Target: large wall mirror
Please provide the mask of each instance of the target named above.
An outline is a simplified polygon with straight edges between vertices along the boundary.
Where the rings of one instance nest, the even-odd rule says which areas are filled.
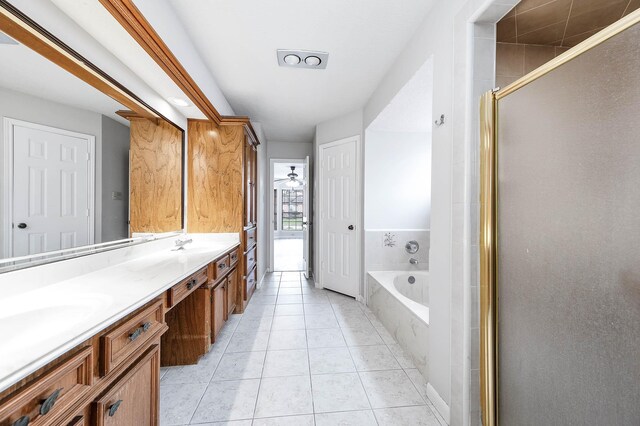
[[[2,180],[0,188],[0,255],[1,259],[31,256],[39,257],[46,253],[130,239],[139,235],[180,231],[183,227],[183,130],[165,119],[134,95],[6,3],[0,2],[0,164]]]

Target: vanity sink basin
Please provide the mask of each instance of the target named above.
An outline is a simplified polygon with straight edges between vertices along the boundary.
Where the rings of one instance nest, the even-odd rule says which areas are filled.
[[[96,294],[78,296],[71,299],[64,300],[60,298],[42,298],[30,301],[26,298],[13,298],[0,304],[0,339],[4,342],[0,346],[0,358],[15,356],[16,349],[28,353],[29,349],[45,342],[53,341],[69,333],[74,333],[84,328],[90,318],[113,302],[110,296]]]

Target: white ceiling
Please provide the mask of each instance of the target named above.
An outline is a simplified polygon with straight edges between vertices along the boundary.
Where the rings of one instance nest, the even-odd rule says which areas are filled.
[[[365,104],[395,59],[400,53],[430,9],[434,0],[289,0],[267,1],[262,0],[210,1],[170,0],[179,18],[237,114],[247,115],[263,124],[267,139],[289,142],[311,142],[317,123],[354,111]],[[330,52],[326,71],[278,67],[276,49],[296,49],[317,50]]]
[[[0,44],[0,87],[45,99],[77,108],[102,114],[114,119],[128,126],[130,122],[115,114],[115,112],[126,108],[114,100],[35,52],[21,44]]]
[[[392,100],[370,125],[366,130],[392,132],[431,132],[432,128],[433,70],[433,60],[429,58]]]

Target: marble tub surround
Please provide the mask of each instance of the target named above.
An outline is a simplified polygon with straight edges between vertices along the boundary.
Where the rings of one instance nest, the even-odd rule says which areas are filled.
[[[134,246],[1,274],[0,283],[3,293],[0,306],[0,392],[147,303],[175,284],[209,263],[221,254],[239,244],[239,234],[188,234],[179,237],[194,239],[184,250],[174,251],[176,238],[168,238]]]
[[[401,295],[395,288],[393,282],[394,277],[403,274],[400,272],[386,271],[384,272],[369,272],[367,277],[368,293],[368,307],[409,357],[424,378],[428,380],[429,321],[429,308]]]
[[[324,289],[318,289],[297,272],[266,274],[261,288],[255,292],[243,315],[231,315],[210,352],[194,366],[162,368],[160,424],[168,426],[233,424],[259,426],[406,425],[445,426],[444,422],[427,396],[427,383],[408,357],[368,308],[355,300]],[[291,303],[290,295],[302,296],[298,303]]]
[[[400,271],[429,270],[430,230],[365,230],[365,271]],[[411,255],[405,251],[405,244],[412,240],[418,241],[420,248],[417,254]],[[409,259],[413,257],[420,262],[416,265],[409,264]]]

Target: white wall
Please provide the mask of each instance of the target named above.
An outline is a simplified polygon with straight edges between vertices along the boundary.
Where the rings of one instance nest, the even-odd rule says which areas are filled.
[[[101,157],[102,199],[101,218],[102,222],[101,241],[105,242],[128,238],[129,196],[129,165],[130,131],[128,127],[110,118],[102,115],[101,138],[102,142]],[[113,192],[120,192],[122,196],[121,200],[115,200],[111,197]]]
[[[287,142],[271,141],[271,140],[267,142],[267,151],[268,159],[303,159],[307,156],[313,157],[313,144],[304,142]]]
[[[492,73],[495,60],[495,23],[516,4],[519,0],[452,0],[440,3],[431,11],[364,107],[364,125],[368,126],[429,57],[433,56],[434,80],[433,121],[443,113],[446,117],[445,125],[433,128],[432,167],[432,213],[431,217],[430,296],[431,306],[429,382],[447,405],[451,425],[478,425],[480,413],[479,401],[478,312],[477,286],[478,282],[478,133],[479,95],[493,87]]]
[[[364,203],[365,213],[365,230],[403,229],[407,230],[414,229],[429,230],[431,203],[431,135],[427,133],[384,132],[367,130],[365,142],[366,149],[364,177],[365,193]]]

